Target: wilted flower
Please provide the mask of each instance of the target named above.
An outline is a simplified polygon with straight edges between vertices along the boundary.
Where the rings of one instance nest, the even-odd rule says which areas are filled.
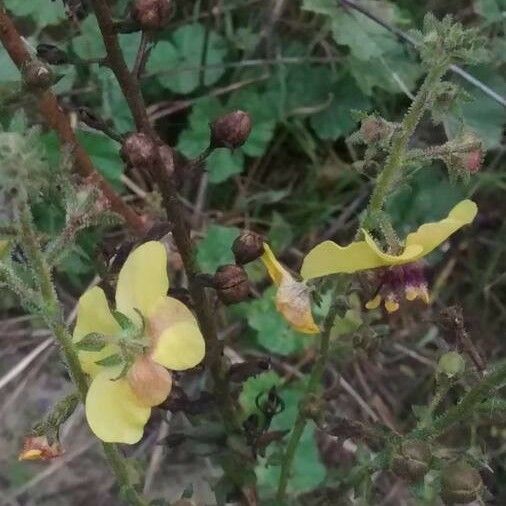
[[[172,382],[170,373],[167,369],[179,371],[194,367],[204,358],[205,344],[195,317],[183,303],[166,295],[169,287],[167,272],[167,254],[162,242],[150,241],[140,246],[130,254],[120,272],[116,292],[116,309],[130,320],[147,343],[145,351],[137,355],[126,374],[122,374],[124,365],[107,365],[107,358],[121,353],[120,346],[112,339],[100,351],[78,351],[82,369],[93,378],[86,399],[86,416],[92,431],[103,441],[135,444],[141,437],[152,408],[165,400],[170,393]],[[99,333],[107,337],[121,335],[121,327],[110,311],[104,292],[97,286],[86,292],[79,300],[77,321],[73,337],[77,344],[86,336],[93,333]]]
[[[301,270],[302,277],[307,280],[335,273],[352,273],[363,270],[404,264],[414,262],[425,256],[441,244],[452,234],[464,226],[472,222],[477,213],[477,206],[472,200],[463,200],[454,207],[446,218],[438,222],[424,224],[415,232],[407,235],[403,252],[397,256],[382,251],[368,233],[364,230],[365,240],[352,243],[348,246],[342,247],[331,241],[322,242],[310,251],[305,258]]]
[[[63,451],[58,441],[55,441],[50,444],[46,436],[42,435],[43,436],[31,436],[24,438],[23,447],[18,457],[18,460],[49,460],[62,455]]]
[[[272,280],[277,287],[276,302],[277,309],[294,328],[302,333],[314,334],[319,332],[319,328],[315,323],[312,315],[311,308],[310,292],[305,283],[296,281],[290,273],[281,265],[268,245],[264,243],[264,253],[261,258]]]

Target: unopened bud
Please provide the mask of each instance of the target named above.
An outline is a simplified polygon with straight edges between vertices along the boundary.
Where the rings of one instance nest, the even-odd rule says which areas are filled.
[[[427,472],[429,468],[432,456],[430,448],[428,444],[422,441],[409,440],[403,442],[398,450],[394,453],[391,464],[392,471],[399,476],[411,482],[415,482],[421,479]]]
[[[153,31],[163,29],[166,25],[170,17],[171,11],[171,0],[135,0],[132,10],[132,17],[140,26],[145,31]]]
[[[464,167],[469,173],[473,174],[479,171],[482,165],[483,159],[483,152],[480,147],[476,149],[472,150],[462,156],[462,162]]]
[[[449,465],[443,469],[441,478],[442,488],[441,494],[444,503],[449,505],[456,504],[467,503],[475,500],[479,495],[483,487],[482,479],[479,472],[465,461],[460,461]]]
[[[124,140],[120,153],[122,158],[129,166],[150,169],[159,161],[159,147],[154,140],[144,133],[132,133]]]
[[[264,252],[263,239],[261,235],[251,231],[244,231],[237,237],[232,246],[232,250],[237,264],[243,265],[258,259]]]
[[[39,58],[52,65],[62,65],[68,63],[68,57],[66,53],[55,45],[42,43],[37,45],[37,55]]]
[[[211,139],[210,144],[212,148],[222,148],[235,149],[243,145],[246,141],[251,131],[252,126],[251,119],[248,113],[240,110],[222,116],[216,120],[210,125],[211,133]]]
[[[127,379],[140,404],[150,407],[161,404],[168,396],[171,390],[172,384],[172,378],[170,373],[163,367],[156,363],[146,356],[142,356],[137,358],[127,374]]]
[[[378,142],[386,138],[391,132],[391,127],[386,121],[379,117],[373,116],[368,116],[362,121],[360,129],[360,133],[363,139],[367,143],[373,143]]]
[[[43,90],[49,88],[54,82],[54,75],[51,69],[44,63],[38,60],[32,60],[26,64],[26,65],[23,69],[23,76],[24,82],[29,89],[36,90]]]
[[[443,374],[444,374],[449,378],[459,377],[464,373],[465,369],[465,361],[463,357],[457,352],[452,351],[446,353],[441,356],[438,362],[438,371]]]
[[[221,301],[226,305],[233,304],[246,300],[250,293],[250,287],[248,277],[245,271],[241,266],[235,265],[224,265],[219,267],[213,278],[213,284]]]
[[[19,460],[50,460],[62,455],[63,451],[60,445],[57,441],[50,443],[45,435],[37,436],[26,437],[23,443],[23,447],[18,457]]]

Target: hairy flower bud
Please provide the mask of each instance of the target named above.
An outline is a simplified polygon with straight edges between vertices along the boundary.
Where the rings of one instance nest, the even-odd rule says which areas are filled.
[[[135,0],[135,1],[132,7],[132,17],[140,26],[145,31],[151,31],[163,29],[169,20],[171,12],[171,4],[170,0]]]
[[[66,53],[55,45],[42,43],[37,45],[37,55],[39,58],[52,65],[62,65],[68,63],[68,57]]]
[[[430,448],[428,444],[422,441],[410,440],[403,442],[398,450],[394,453],[391,464],[392,471],[399,476],[411,482],[415,482],[419,480],[426,474],[429,469],[430,463],[432,457]]]
[[[213,283],[219,297],[222,302],[227,305],[237,303],[243,301],[248,298],[250,291],[250,287],[248,277],[243,267],[236,265],[223,265],[218,268],[213,278]]]
[[[389,124],[382,118],[374,116],[368,116],[361,122],[360,133],[365,143],[373,143],[378,142],[384,139],[390,135],[392,130]]]
[[[223,148],[234,149],[243,145],[246,141],[251,131],[252,126],[250,117],[248,113],[240,110],[238,110],[220,117],[210,124],[211,134],[211,139],[210,144],[212,148]]]
[[[24,438],[23,447],[18,457],[18,460],[49,460],[62,455],[63,453],[62,449],[59,443],[56,441],[50,444],[46,435],[40,436],[32,436]]]
[[[232,250],[237,264],[243,265],[258,259],[264,252],[263,239],[261,235],[251,231],[243,231],[235,240],[232,246]]]
[[[163,367],[156,363],[146,356],[142,356],[137,358],[127,374],[127,380],[140,403],[149,407],[155,406],[161,404],[169,395],[172,385],[172,378],[170,373]]]
[[[442,489],[442,498],[445,504],[454,504],[467,503],[476,499],[479,495],[483,487],[482,479],[479,472],[465,461],[460,461],[449,465],[443,469],[441,477]]]
[[[457,352],[452,351],[446,353],[441,356],[438,362],[438,371],[443,374],[445,374],[448,378],[459,377],[464,373],[465,369],[465,361],[463,357]]]
[[[34,90],[44,90],[50,87],[54,82],[54,75],[51,69],[44,63],[38,60],[33,60],[28,62],[23,69],[23,76],[24,82],[29,89]]]
[[[120,154],[122,158],[129,166],[150,169],[159,161],[159,148],[155,141],[147,135],[143,133],[132,133],[127,136],[123,143]]]

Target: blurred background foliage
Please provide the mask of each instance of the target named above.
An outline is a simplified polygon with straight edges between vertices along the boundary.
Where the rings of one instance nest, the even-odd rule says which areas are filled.
[[[360,113],[375,111],[391,121],[400,120],[423,73],[416,51],[364,15],[333,0],[313,0],[268,2],[257,0],[177,1],[172,21],[156,38],[142,83],[151,116],[161,134],[187,157],[195,157],[208,145],[208,123],[225,112],[239,108],[251,113],[254,127],[247,143],[235,152],[216,150],[208,160],[208,175],[198,184],[187,184],[183,196],[194,216],[199,262],[209,272],[232,260],[230,246],[242,227],[250,227],[265,234],[290,268],[298,268],[302,253],[317,241],[329,237],[345,244],[354,235],[358,216],[369,194],[371,174],[358,172],[352,165],[361,155],[346,138],[356,129]],[[435,298],[432,310],[409,311],[390,321],[394,331],[384,340],[385,328],[379,315],[371,316],[374,338],[361,332],[361,304],[336,323],[333,359],[344,372],[328,379],[329,389],[345,376],[366,397],[375,417],[397,429],[413,421],[410,404],[422,404],[430,392],[431,362],[442,342],[435,321],[439,307],[459,301],[476,341],[490,360],[503,352],[506,317],[504,254],[506,239],[504,220],[506,182],[504,132],[505,108],[454,74],[446,77],[463,88],[463,98],[437,127],[423,121],[412,143],[419,147],[441,142],[464,121],[481,137],[487,149],[484,167],[467,186],[452,184],[439,164],[417,171],[409,185],[401,185],[388,208],[400,233],[441,217],[462,197],[473,195],[481,210],[477,222],[456,239],[454,249],[433,254],[429,266]],[[4,0],[30,47],[50,42],[67,52],[71,63],[54,68],[61,78],[54,88],[62,104],[70,113],[86,105],[122,134],[133,129],[133,122],[119,88],[109,69],[99,61],[106,56],[94,15],[88,14],[70,21],[60,0]],[[255,396],[277,384],[287,407],[272,423],[275,431],[291,428],[311,355],[311,340],[291,330],[275,310],[263,269],[255,264],[248,271],[255,284],[255,300],[220,314],[223,330],[232,336],[232,346],[246,356],[271,355],[275,369],[245,383],[240,399],[246,413],[255,412]],[[360,0],[360,5],[389,24],[406,32],[419,26],[428,10],[440,17],[449,13],[466,25],[477,27],[488,39],[489,60],[466,70],[501,95],[506,95],[505,0],[400,1]],[[321,484],[338,487],[355,479],[343,472],[350,460],[345,451],[315,437],[315,426],[307,426],[295,460],[291,491],[312,493],[300,504],[318,504],[325,491],[313,491]],[[138,209],[161,215],[154,189],[137,172],[127,173],[118,155],[119,143],[75,120],[79,138],[102,174]],[[32,99],[23,94],[18,73],[4,51],[0,49],[0,161],[9,156],[10,150],[38,120]],[[69,309],[98,271],[97,258],[125,232],[96,229],[82,234],[77,245],[59,268],[58,282]],[[29,414],[40,414],[46,407],[31,393],[21,408],[7,414],[1,430],[8,441],[0,456],[0,483],[14,493],[39,475],[40,470],[15,464],[16,440],[29,425]],[[6,322],[1,337],[0,373],[4,374],[38,343],[37,330],[12,340],[11,320],[19,315],[16,301],[2,290],[0,304]],[[63,162],[55,136],[43,129],[31,133],[31,142],[25,148],[24,159],[50,169]],[[502,427],[475,424],[474,430],[489,431],[490,458],[494,460],[496,504],[506,503],[504,456],[506,445]],[[257,470],[260,492],[269,496],[276,484],[279,448],[272,444]],[[63,216],[61,203],[46,200],[35,205],[39,227],[49,233],[59,230]],[[29,504],[89,504],[85,490],[78,491],[74,502],[66,502],[72,494],[54,499],[50,486],[40,487]],[[121,34],[120,42],[130,65],[134,64],[140,33]],[[64,371],[54,355],[37,367],[43,383],[56,392],[61,390],[42,373],[47,366]],[[368,417],[346,397],[339,407],[348,415]],[[118,19],[124,16],[128,0],[111,1]],[[363,351],[363,341],[369,339],[374,350],[383,347],[378,358]],[[432,504],[423,489],[415,491],[421,504]],[[353,339],[341,341],[336,336],[352,331]],[[149,460],[149,450],[135,456]],[[384,495],[392,482],[383,481]],[[354,448],[360,467],[361,450]],[[26,417],[16,425],[22,411]]]

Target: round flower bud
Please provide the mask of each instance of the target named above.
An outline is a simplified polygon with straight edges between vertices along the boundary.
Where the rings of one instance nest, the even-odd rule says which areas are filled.
[[[243,111],[238,110],[221,117],[212,122],[210,127],[211,131],[211,139],[210,144],[212,148],[223,148],[234,149],[243,145],[246,141],[251,131],[252,126],[250,117],[248,113]]]
[[[135,0],[132,9],[132,17],[140,26],[145,31],[151,31],[163,29],[169,20],[171,12],[171,4],[170,0]]]
[[[249,281],[246,273],[243,267],[236,265],[223,265],[218,268],[213,278],[213,283],[219,297],[222,302],[227,305],[237,303],[243,301],[248,298],[250,291]]]
[[[50,87],[54,82],[54,75],[51,69],[45,64],[37,60],[32,60],[26,64],[26,65],[23,69],[23,79],[27,87],[33,90],[44,90]]]
[[[391,133],[391,129],[386,121],[381,118],[373,116],[368,116],[361,122],[360,133],[363,139],[367,143],[373,143],[378,142],[387,137]]]
[[[445,353],[441,356],[438,362],[438,371],[443,374],[445,374],[449,378],[459,377],[464,373],[465,369],[465,359],[458,353],[453,351]]]
[[[444,503],[450,505],[470,502],[476,499],[479,495],[483,487],[482,479],[479,472],[465,461],[460,461],[449,465],[443,469],[441,477],[442,489],[441,495]]]
[[[120,154],[122,158],[129,166],[149,169],[155,165],[159,160],[159,148],[155,141],[145,134],[140,132],[129,134],[126,138],[123,143]]]
[[[252,231],[243,231],[235,240],[232,246],[232,250],[237,264],[243,265],[258,259],[264,252],[263,240],[262,236]]]
[[[392,471],[397,475],[411,482],[415,482],[421,479],[426,474],[429,469],[432,455],[429,445],[423,441],[411,440],[403,442],[398,450],[394,453],[391,464]]]

